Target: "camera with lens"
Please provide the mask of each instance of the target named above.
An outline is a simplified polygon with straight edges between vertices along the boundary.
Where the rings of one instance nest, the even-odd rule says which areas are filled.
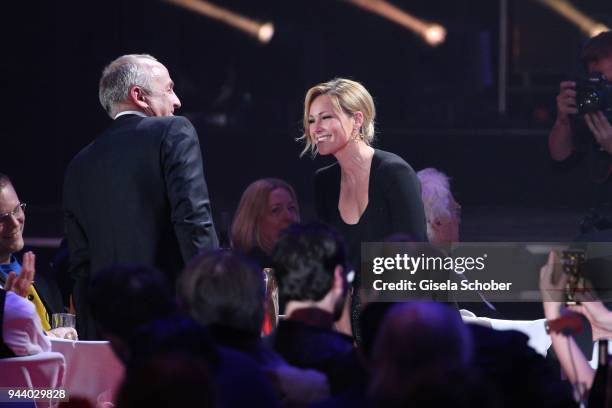
[[[604,75],[598,72],[593,72],[588,78],[578,82],[576,88],[576,99],[578,114],[581,115],[598,111],[602,111],[608,120],[612,121],[612,82],[608,81]]]

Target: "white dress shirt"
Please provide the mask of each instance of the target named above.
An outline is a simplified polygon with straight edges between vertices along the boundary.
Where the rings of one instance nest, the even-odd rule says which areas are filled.
[[[14,353],[17,356],[33,355],[41,352],[51,351],[51,343],[44,333],[40,319],[32,303],[20,296],[10,291],[7,291],[4,308],[4,319],[2,323],[3,335],[3,341]]]

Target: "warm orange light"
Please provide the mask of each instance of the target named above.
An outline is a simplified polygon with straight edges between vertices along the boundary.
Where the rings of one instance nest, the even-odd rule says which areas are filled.
[[[446,29],[442,26],[438,24],[433,24],[425,21],[413,16],[394,5],[384,0],[346,0],[346,1],[359,7],[377,14],[390,20],[412,31],[420,36],[431,46],[436,46],[444,42],[446,35]]]
[[[588,35],[592,37],[604,31],[608,31],[611,29],[604,24],[596,21],[589,17],[579,10],[566,0],[538,0],[542,3],[573,23]]]
[[[436,46],[444,42],[446,36],[446,32],[445,28],[437,24],[431,24],[426,30],[423,36],[426,42],[432,46]]]
[[[272,22],[262,23],[241,15],[203,0],[166,0],[168,2],[196,12],[202,15],[221,21],[250,35],[256,38],[263,43],[268,43],[272,38],[274,34],[274,26]]]

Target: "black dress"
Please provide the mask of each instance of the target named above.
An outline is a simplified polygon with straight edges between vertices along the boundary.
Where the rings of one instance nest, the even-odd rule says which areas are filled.
[[[382,242],[391,235],[400,234],[410,235],[415,241],[427,242],[426,225],[424,209],[421,197],[420,183],[412,167],[397,155],[376,148],[371,162],[368,192],[368,204],[358,223],[353,225],[345,223],[342,219],[338,207],[340,192],[341,171],[338,163],[317,170],[315,177],[315,202],[318,219],[336,228],[343,236],[347,242],[349,263],[354,267],[356,271],[351,309],[351,319],[354,337],[360,342],[358,322],[360,311],[359,289],[361,280],[359,272],[362,242]]]
[[[318,219],[338,229],[347,242],[350,261],[353,267],[359,268],[361,242],[381,242],[390,236],[396,234],[408,234],[416,241],[426,242],[426,225],[419,181],[412,167],[396,154],[375,149],[370,171],[368,204],[358,223],[353,225],[346,224],[342,219],[338,208],[341,176],[338,162],[320,169],[315,174],[315,202]]]

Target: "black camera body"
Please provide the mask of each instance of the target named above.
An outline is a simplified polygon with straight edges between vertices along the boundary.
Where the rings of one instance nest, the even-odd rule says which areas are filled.
[[[586,79],[578,82],[576,86],[576,102],[579,116],[588,113],[592,113],[598,111],[602,111],[609,120],[612,119],[612,82],[608,81],[604,75],[598,72],[594,72]]]

